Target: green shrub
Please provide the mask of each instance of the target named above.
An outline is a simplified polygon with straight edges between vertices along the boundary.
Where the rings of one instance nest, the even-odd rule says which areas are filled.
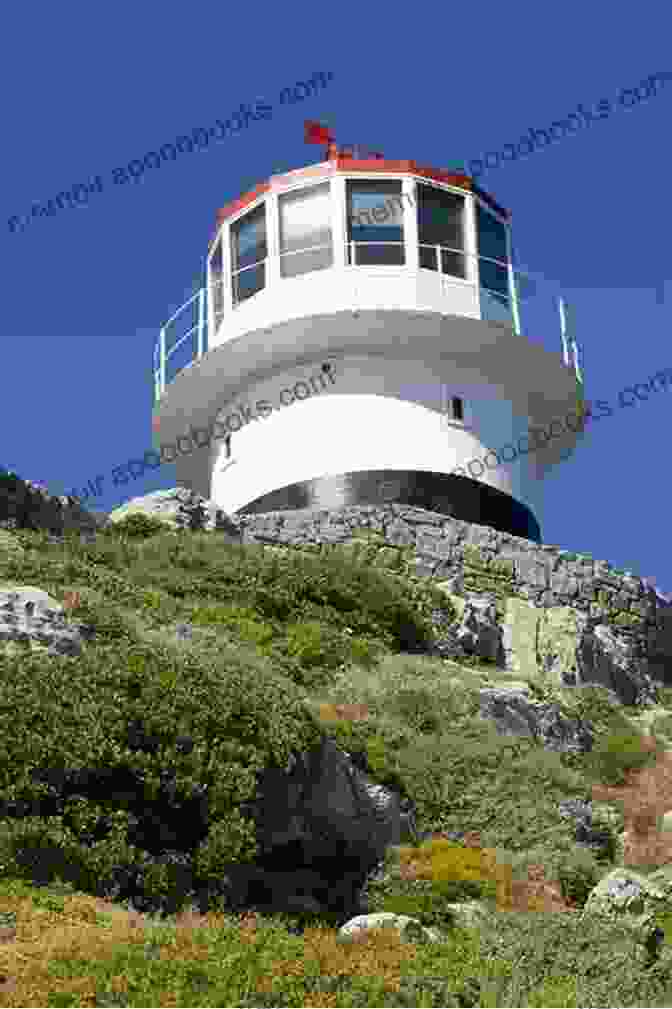
[[[176,909],[195,885],[218,886],[226,860],[246,862],[255,856],[256,844],[250,823],[239,816],[238,807],[255,794],[256,771],[266,766],[286,766],[292,751],[311,749],[321,734],[304,706],[301,694],[265,660],[224,646],[214,658],[177,653],[156,644],[122,642],[95,653],[85,653],[75,660],[33,654],[4,657],[0,693],[0,806],[3,869],[22,878],[67,878],[86,893],[119,888],[122,897],[140,894],[143,899]],[[184,853],[187,865],[161,858],[167,848]],[[207,810],[201,803],[207,788]]]
[[[561,690],[565,704],[572,713],[585,721],[591,722],[598,733],[619,728],[628,728],[630,724],[620,705],[607,688],[596,684],[590,684],[574,688],[565,688]]]
[[[442,714],[435,705],[435,697],[428,688],[414,687],[399,690],[392,700],[393,709],[402,717],[405,723],[415,730],[422,733],[433,733],[439,729],[443,721]]]
[[[227,605],[214,605],[197,607],[191,612],[189,620],[195,625],[206,626],[223,626],[235,633],[241,640],[257,645],[262,649],[271,642],[280,631],[265,621],[250,607],[229,604]]]
[[[417,888],[414,892],[398,893],[385,895],[377,900],[369,898],[369,903],[372,913],[384,912],[410,916],[418,919],[423,926],[449,928],[455,926],[455,917],[448,905],[465,901],[482,899],[486,891],[486,885],[473,880],[447,880],[435,882],[424,892]]]
[[[672,736],[672,714],[658,715],[653,722],[652,727],[652,734],[658,736],[662,736],[669,740]]]
[[[502,871],[493,860],[492,854],[477,848],[467,848],[446,840],[436,839],[416,847],[388,848],[383,876],[369,883],[367,893],[370,913],[389,912],[417,917],[423,925],[451,928],[455,925],[454,913],[448,905],[473,900],[495,901],[502,878]],[[413,866],[412,878],[404,878],[405,867]]]
[[[658,753],[645,750],[642,744],[643,735],[632,727],[625,729],[618,729],[599,739],[585,761],[586,772],[604,785],[620,786],[626,782],[626,772],[641,769],[655,764]]]
[[[334,670],[341,663],[348,654],[350,649],[344,640],[344,636],[327,625],[316,621],[304,621],[288,625],[286,631],[286,650],[289,655],[297,658],[303,667],[309,669],[319,666]]]
[[[349,660],[354,664],[362,667],[366,669],[373,669],[381,657],[386,651],[385,647],[383,643],[374,639],[362,636],[354,636],[350,638],[349,651]]]
[[[362,656],[366,662],[383,649],[413,651],[432,639],[432,629],[428,617],[431,589],[407,591],[403,582],[390,574],[335,554],[315,554],[299,550],[280,553],[255,545],[228,544],[207,533],[185,532],[184,536],[153,535],[168,528],[152,525],[152,535],[140,541],[122,533],[125,528],[150,532],[146,516],[140,514],[111,525],[110,536],[101,538],[86,552],[86,576],[78,579],[85,586],[93,565],[106,568],[112,582],[112,572],[118,572],[118,582],[163,594],[166,599],[191,600],[196,608],[227,606],[248,607],[251,619],[276,627],[308,621],[318,622],[351,638],[345,658]]]
[[[559,881],[563,898],[572,901],[580,907],[584,906],[591,892],[601,879],[605,870],[599,864],[595,856],[587,849],[576,848],[571,851],[563,854],[553,867],[553,875]]]
[[[287,555],[274,553],[241,555],[242,579],[237,579],[252,606],[269,619],[284,621],[312,619],[319,613],[321,619],[342,630],[347,627],[355,634],[374,637],[399,650],[411,650],[431,638],[431,628],[420,609],[408,600],[402,584],[392,576],[336,554],[315,555],[301,550]]]
[[[479,948],[484,959],[500,957],[510,964],[521,964],[522,970],[519,979],[524,987],[515,1000],[504,999],[492,1004],[518,1006],[526,1005],[539,1006],[565,1005],[596,1006],[642,1006],[669,1005],[670,969],[660,970],[655,966],[647,968],[638,962],[636,937],[626,923],[590,916],[586,918],[579,914],[531,913],[525,911],[497,915],[495,920],[483,924],[479,931]],[[547,1001],[541,997],[541,992],[554,987],[570,976],[576,979],[577,1000],[566,1003]],[[535,998],[528,1003],[525,996],[535,991]]]
[[[105,533],[111,536],[123,537],[136,540],[142,540],[170,530],[171,526],[166,522],[155,517],[141,512],[131,512],[118,521],[110,522],[105,528]]]
[[[656,689],[658,704],[664,707],[672,709],[672,687],[666,687],[657,685]]]
[[[571,827],[559,814],[556,804],[570,795],[585,794],[585,783],[579,773],[563,767],[560,754],[545,751],[529,738],[499,735],[490,722],[475,715],[454,721],[445,719],[442,732],[427,736],[408,729],[393,748],[387,729],[383,733],[387,765],[402,784],[405,794],[412,796],[416,806],[418,829],[433,832],[464,829],[465,822],[491,844],[516,852],[537,843],[542,833],[570,839]],[[521,792],[521,781],[526,783]]]

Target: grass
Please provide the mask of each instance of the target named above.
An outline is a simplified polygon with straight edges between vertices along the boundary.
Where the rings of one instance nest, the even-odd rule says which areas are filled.
[[[168,691],[176,670],[220,662],[229,647],[293,684],[315,724],[367,765],[372,776],[414,798],[421,833],[472,830],[516,880],[526,880],[531,866],[542,866],[566,902],[564,913],[504,908],[488,897],[489,919],[479,928],[456,927],[441,901],[437,882],[400,872],[399,852],[391,852],[380,878],[367,887],[370,911],[390,909],[400,900],[416,901],[420,921],[439,930],[440,943],[404,943],[395,932],[374,932],[353,943],[338,942],[336,923],[327,916],[269,913],[233,914],[215,900],[203,915],[187,904],[171,916],[137,912],[127,903],[100,896],[54,877],[44,885],[22,873],[0,868],[0,1006],[490,1006],[671,1005],[672,979],[667,949],[651,967],[636,962],[632,938],[625,930],[581,919],[581,907],[589,888],[617,862],[576,851],[571,823],[558,816],[557,803],[566,797],[589,798],[595,781],[613,782],[613,765],[638,767],[643,759],[635,746],[614,754],[608,743],[626,724],[599,689],[559,694],[566,709],[591,717],[598,733],[600,759],[549,754],[528,739],[500,736],[478,716],[478,688],[487,680],[506,682],[507,676],[486,663],[465,665],[420,655],[418,646],[437,598],[414,582],[400,595],[377,596],[374,584],[334,549],[301,561],[301,552],[230,546],[211,534],[162,532],[142,540],[102,532],[91,545],[74,538],[58,543],[39,533],[12,533],[21,549],[0,554],[0,584],[40,586],[65,604],[70,618],[95,628],[81,659],[54,661],[32,652],[30,662],[45,670],[85,668],[111,672],[128,661],[129,647],[153,647]],[[17,657],[0,657],[4,683],[29,661],[27,648]],[[174,628],[187,622],[195,628],[192,639],[178,640]],[[402,606],[403,598],[413,599],[413,614]]]

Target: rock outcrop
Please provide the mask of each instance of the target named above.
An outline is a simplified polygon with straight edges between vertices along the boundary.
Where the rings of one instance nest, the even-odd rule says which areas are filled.
[[[255,800],[241,805],[241,811],[255,821],[260,851],[255,867],[227,866],[234,904],[241,906],[279,906],[291,896],[291,906],[308,910],[316,904],[326,910],[355,907],[368,875],[382,859],[388,846],[409,842],[413,836],[412,816],[403,810],[400,797],[391,790],[375,783],[354,766],[349,756],[325,738],[320,747],[311,753],[299,754],[289,773],[282,769],[265,769],[259,778]]]
[[[69,532],[78,532],[85,535],[93,535],[105,524],[105,515],[94,514],[84,509],[76,498],[68,496],[55,496],[39,486],[7,472],[0,470],[0,529],[21,529],[44,530],[57,537]]]
[[[656,924],[656,916],[664,912],[669,913],[672,906],[672,882],[658,877],[655,881],[626,868],[619,866],[603,878],[592,891],[582,912],[584,917],[595,916],[623,922],[633,931],[639,942],[653,958],[665,933]]]
[[[108,517],[108,521],[113,524],[133,514],[143,514],[164,521],[168,527],[192,531],[207,531],[225,535],[228,542],[240,542],[241,538],[239,530],[222,509],[213,502],[187,488],[178,487],[172,489],[156,491],[146,495],[131,499],[123,505],[113,510]]]
[[[480,691],[481,717],[493,720],[499,733],[526,736],[536,739],[545,749],[559,752],[586,753],[593,748],[593,736],[590,726],[577,718],[572,719],[563,715],[556,704],[537,703],[528,699],[527,688],[509,686],[497,688],[485,688]]]
[[[43,590],[30,586],[0,587],[0,645],[4,654],[15,653],[17,642],[27,642],[32,650],[46,650],[49,654],[80,655],[85,641],[91,637],[91,630],[86,624],[66,622],[64,606]]]
[[[404,941],[425,942],[438,942],[441,938],[436,929],[424,927],[412,917],[390,913],[379,913],[357,916],[349,921],[339,929],[339,942],[355,942],[361,940],[369,932],[386,928],[393,928]]]

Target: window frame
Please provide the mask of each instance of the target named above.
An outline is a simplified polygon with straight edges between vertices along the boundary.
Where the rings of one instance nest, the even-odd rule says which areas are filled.
[[[228,223],[228,245],[229,265],[228,274],[230,279],[231,297],[231,305],[234,310],[269,287],[269,264],[271,257],[271,249],[270,242],[271,230],[269,226],[269,202],[267,198],[268,193],[264,193],[256,200],[244,208],[233,218]],[[233,244],[234,230],[241,221],[259,211],[262,206],[264,210],[264,231],[266,247],[266,255],[264,259],[241,268],[234,272],[233,266],[234,258],[234,248]],[[256,268],[264,265],[264,285],[243,299],[236,299],[234,279],[242,272]]]
[[[474,284],[473,272],[470,262],[471,257],[469,248],[470,244],[471,220],[475,213],[473,202],[468,198],[474,194],[453,186],[439,184],[424,177],[417,177],[415,188],[415,212],[419,270],[428,270],[443,277],[448,277],[453,281],[460,281],[467,284]],[[422,188],[450,195],[461,201],[461,229],[462,249],[456,252],[448,251],[444,255],[451,256],[462,256],[464,276],[448,272],[443,269],[443,245],[440,255],[440,270],[425,266],[420,262],[423,249],[435,248],[436,243],[421,243],[420,222],[420,214],[421,192]]]
[[[345,265],[349,267],[379,267],[397,269],[410,267],[409,247],[409,233],[405,203],[407,195],[404,188],[404,177],[397,177],[374,174],[370,175],[346,175],[344,193],[345,241],[346,248]],[[371,209],[382,209],[387,207],[387,200],[391,198],[399,198],[401,202],[401,242],[384,243],[401,250],[401,263],[362,263],[357,261],[357,246],[375,245],[375,242],[359,242],[352,237],[352,220],[355,215],[352,210],[351,187],[355,186],[374,187],[387,185],[399,186],[398,192],[383,195],[382,205]],[[360,211],[358,216],[364,213],[369,214],[369,211]],[[369,218],[369,227],[373,227]],[[382,224],[382,220],[374,223]]]
[[[335,223],[336,217],[336,198],[332,177],[313,180],[308,184],[304,183],[295,185],[274,193],[276,210],[275,215],[275,225],[277,237],[277,256],[278,260],[277,281],[290,280],[297,276],[303,276],[313,272],[317,273],[325,269],[330,269],[336,266],[336,260],[335,251],[336,243],[335,239],[336,235]],[[282,251],[281,206],[282,198],[288,197],[326,186],[329,198],[329,215],[328,219],[331,239],[331,265],[291,276],[283,277],[282,272],[282,259],[287,254]],[[323,246],[315,246],[316,249],[326,248]]]
[[[212,244],[207,260],[207,272],[208,312],[207,316],[209,329],[212,321],[212,331],[209,335],[216,333],[226,314],[228,285],[226,279],[227,275],[225,245],[226,229],[224,223],[220,228]],[[220,284],[222,300],[220,319],[216,318],[212,265],[218,246],[220,250],[221,264]]]

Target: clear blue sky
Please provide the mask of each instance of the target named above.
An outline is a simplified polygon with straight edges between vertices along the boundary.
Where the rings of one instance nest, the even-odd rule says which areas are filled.
[[[100,473],[106,480],[93,508],[108,512],[127,498],[176,484],[174,468],[166,465],[122,488],[112,486],[111,470],[151,448],[152,352],[160,326],[196,287],[218,208],[273,172],[319,161],[323,147],[304,145],[304,118],[327,121],[341,142],[360,142],[393,158],[411,158],[440,167],[515,143],[532,127],[543,129],[583,105],[590,110],[654,74],[672,70],[669,11],[649,0],[633,9],[604,4],[440,6],[406,9],[374,3],[329,8],[303,4],[242,9],[193,1],[188,4],[4,5],[0,18],[2,34],[3,136],[0,248],[3,269],[0,463],[58,494],[73,492]],[[564,291],[574,308],[588,395],[614,403],[621,388],[672,366],[671,329],[670,211],[672,79],[651,99],[608,116],[544,149],[486,172],[479,183],[512,213],[514,242],[520,264]],[[672,591],[672,553],[668,528],[672,390],[597,423],[574,457],[549,479],[542,529],[544,540],[655,578],[661,589]],[[182,155],[124,186],[112,184],[112,171],[200,126],[208,127],[256,99],[272,104],[272,117],[202,151]],[[23,233],[10,233],[8,219],[100,174],[104,189],[83,206],[37,219]],[[335,73],[323,96],[280,107],[280,90],[321,70]]]

